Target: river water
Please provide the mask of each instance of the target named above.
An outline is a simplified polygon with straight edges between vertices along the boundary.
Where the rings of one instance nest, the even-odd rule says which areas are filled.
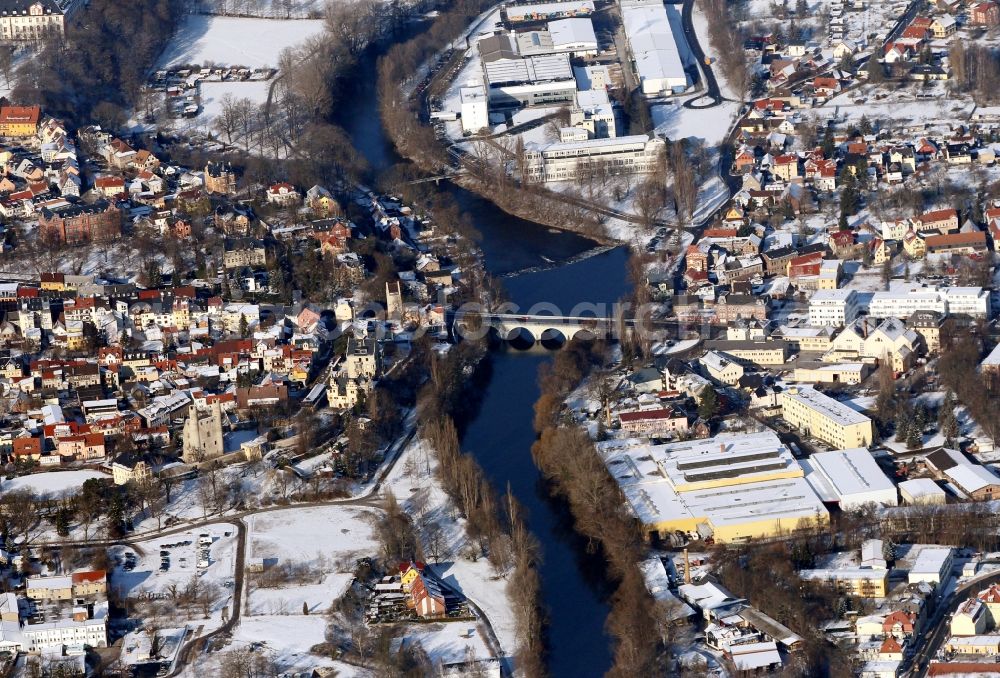
[[[484,389],[478,414],[468,423],[463,438],[463,450],[473,454],[501,495],[508,485],[528,513],[527,525],[542,545],[541,577],[543,601],[548,613],[548,665],[552,676],[577,678],[603,675],[611,664],[609,639],[603,631],[608,609],[603,560],[587,553],[586,544],[572,531],[572,522],[563,502],[552,499],[531,458],[530,449],[534,441],[533,406],[539,395],[537,369],[552,356],[540,347],[525,352],[509,348],[494,351],[491,379]],[[495,276],[537,267],[550,267],[506,278],[503,282],[511,300],[525,310],[537,303],[553,304],[566,315],[579,303],[611,304],[627,293],[626,252],[622,247],[583,257],[598,246],[593,241],[507,215],[488,201],[452,184],[441,184],[471,217],[482,238],[480,244],[488,268]],[[377,173],[400,161],[381,127],[376,98],[375,57],[360,63],[354,89],[344,99],[335,117]]]

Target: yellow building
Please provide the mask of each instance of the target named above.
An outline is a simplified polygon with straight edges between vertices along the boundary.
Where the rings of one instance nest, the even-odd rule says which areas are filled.
[[[705,342],[705,348],[710,351],[722,352],[742,364],[748,366],[783,365],[789,354],[789,346],[786,341],[774,340],[757,341],[735,340],[713,340]]]
[[[940,347],[940,342],[941,330],[943,323],[943,318],[941,314],[935,311],[916,311],[906,319],[906,326],[914,331],[923,338],[928,353],[933,353],[938,351]]]
[[[112,474],[115,485],[124,485],[131,481],[138,483],[142,483],[149,482],[153,476],[151,467],[145,461],[138,461],[131,467],[116,461],[112,466]]]
[[[7,41],[34,41],[50,38],[62,37],[64,33],[65,17],[62,11],[53,0],[37,0],[29,4],[22,2],[14,3],[15,6],[7,11],[0,12],[0,40]]]
[[[885,569],[851,567],[847,568],[802,570],[799,575],[805,580],[824,583],[830,586],[840,593],[867,598],[884,598],[888,590],[888,581],[889,571]]]
[[[954,654],[971,655],[993,655],[1000,654],[1000,635],[977,636],[973,636],[951,637],[945,645],[945,650]]]
[[[903,248],[905,253],[912,259],[923,259],[926,253],[926,249],[925,240],[912,231],[909,231],[903,240]]]
[[[869,446],[873,439],[873,429],[871,419],[843,404],[811,388],[801,387],[791,387],[782,392],[780,397],[783,418],[806,435],[815,437],[839,449],[845,449]]]
[[[32,137],[37,133],[41,109],[37,106],[1,106],[0,111],[0,136],[14,138]]]
[[[970,598],[962,603],[956,610],[952,617],[950,624],[950,633],[954,636],[974,636],[982,634],[986,629],[988,620],[986,606],[976,598]]]
[[[1000,627],[1000,585],[995,584],[977,594],[977,599],[985,606],[988,618],[988,625],[993,628]]]
[[[636,440],[633,445],[617,446],[604,455],[605,462],[621,488],[631,508],[648,533],[664,537],[675,532],[703,538],[711,537],[719,543],[778,536],[804,528],[829,525],[829,514],[804,477],[804,472],[788,449],[771,430],[757,433],[723,434],[712,439],[653,445]]]
[[[798,382],[819,383],[859,384],[867,377],[871,370],[869,365],[859,362],[847,363],[828,364],[822,363],[803,364],[795,369],[793,375],[793,380]]]

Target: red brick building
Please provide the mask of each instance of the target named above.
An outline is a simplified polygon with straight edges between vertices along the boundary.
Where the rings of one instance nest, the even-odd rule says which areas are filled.
[[[40,232],[44,238],[63,243],[74,244],[86,242],[102,242],[112,240],[121,235],[122,214],[118,208],[105,201],[98,201],[91,205],[79,205],[54,212],[44,208],[39,220]]]
[[[1000,7],[994,2],[981,2],[972,6],[970,14],[970,20],[973,25],[994,26],[1000,24]]]

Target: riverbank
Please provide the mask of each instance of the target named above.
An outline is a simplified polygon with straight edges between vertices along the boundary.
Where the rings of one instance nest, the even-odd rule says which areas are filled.
[[[471,15],[456,9],[438,16],[432,27],[404,43],[393,45],[379,61],[377,88],[381,121],[398,154],[432,177],[452,167],[451,152],[440,143],[433,130],[423,119],[422,111],[426,106],[428,93],[435,90],[438,79],[451,70],[447,66],[460,54],[451,48],[483,14]],[[451,179],[457,185],[486,199],[508,214],[549,227],[581,235],[605,245],[623,244],[607,232],[600,218],[579,201],[567,200],[546,190],[529,190],[512,180],[504,169],[473,159],[464,164],[470,171]],[[479,2],[478,11],[492,12],[495,8]],[[420,87],[412,87],[418,78],[424,79]],[[477,11],[476,3],[471,4],[469,11]]]

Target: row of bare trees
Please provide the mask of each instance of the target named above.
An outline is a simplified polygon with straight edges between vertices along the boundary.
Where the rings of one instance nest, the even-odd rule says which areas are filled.
[[[574,529],[602,552],[607,562],[609,578],[618,584],[612,597],[607,629],[615,639],[614,664],[608,676],[653,675],[661,671],[659,649],[663,630],[667,626],[663,610],[657,607],[647,591],[638,565],[645,552],[641,527],[629,510],[619,487],[608,471],[588,434],[578,427],[561,419],[561,403],[596,364],[603,363],[602,349],[590,350],[571,342],[566,352],[558,354],[551,369],[544,370],[540,376],[541,396],[535,407],[535,427],[540,436],[531,450],[537,467],[552,484],[553,490],[567,501],[574,519]]]
[[[743,47],[743,36],[732,14],[732,5],[725,0],[709,0],[701,7],[708,18],[711,46],[717,56],[719,65],[735,94],[741,97],[745,94],[750,80],[750,72]]]
[[[442,359],[431,353],[428,366],[429,378],[417,401],[422,423],[421,433],[431,445],[437,458],[437,475],[446,491],[466,520],[466,534],[475,552],[472,557],[487,557],[497,575],[508,576],[507,592],[512,602],[518,631],[517,664],[524,675],[531,677],[545,675],[542,634],[544,618],[540,603],[540,580],[537,570],[538,544],[525,525],[521,508],[509,491],[501,499],[471,455],[462,452],[457,428],[453,418],[468,415],[468,395],[476,380],[468,377],[485,357],[484,347],[466,341]]]
[[[949,50],[949,62],[953,73],[952,86],[961,92],[971,92],[979,105],[996,102],[1000,94],[1000,52],[991,47],[977,44],[969,44],[965,40],[952,40]]]

